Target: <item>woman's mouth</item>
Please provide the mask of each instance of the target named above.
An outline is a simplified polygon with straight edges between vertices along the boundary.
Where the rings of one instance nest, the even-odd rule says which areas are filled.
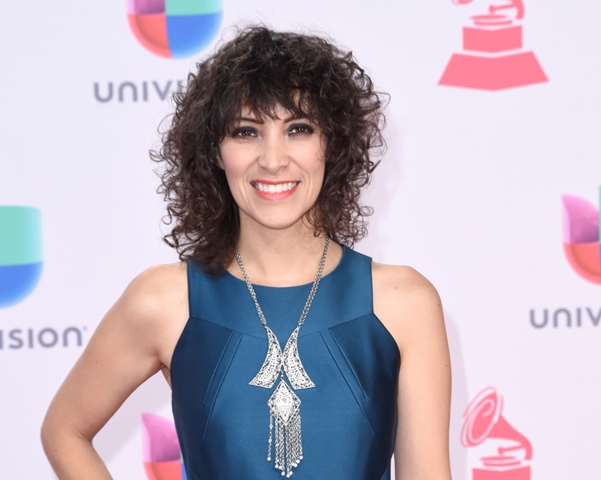
[[[300,182],[296,181],[274,183],[270,183],[259,181],[252,181],[251,184],[260,196],[267,199],[274,200],[285,198],[293,193]]]

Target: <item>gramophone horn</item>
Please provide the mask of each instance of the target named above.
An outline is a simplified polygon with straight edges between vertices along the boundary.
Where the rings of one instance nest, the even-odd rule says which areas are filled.
[[[491,430],[487,438],[495,438],[510,439],[519,443],[520,444],[512,447],[499,447],[498,451],[501,456],[506,452],[521,449],[525,449],[525,460],[530,460],[532,457],[532,447],[530,441],[513,427],[501,416]]]
[[[465,419],[461,434],[461,442],[466,447],[478,445],[488,438],[499,438],[517,441],[519,445],[507,447],[499,447],[499,454],[502,455],[506,452],[519,449],[525,449],[525,459],[532,459],[532,446],[528,439],[521,434],[507,422],[501,414],[503,402],[501,397],[493,387],[487,387],[472,400],[464,413]]]

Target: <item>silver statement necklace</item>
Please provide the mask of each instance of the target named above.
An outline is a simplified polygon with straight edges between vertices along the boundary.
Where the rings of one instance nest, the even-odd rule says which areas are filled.
[[[268,326],[251,282],[246,272],[239,252],[236,249],[236,258],[257,311],[260,320],[266,330],[268,341],[268,349],[266,357],[259,371],[248,384],[264,388],[272,388],[279,375],[280,381],[267,402],[270,412],[270,417],[267,460],[271,462],[272,443],[275,443],[275,468],[281,470],[281,475],[292,476],[292,467],[296,467],[303,458],[300,411],[300,400],[293,390],[312,388],[316,386],[306,373],[299,357],[297,342],[300,328],[304,323],[318,288],[323,272],[330,239],[326,236],[323,253],[316,276],[296,327],[288,339],[283,352],[276,336]],[[284,378],[285,374],[293,388],[292,390]]]

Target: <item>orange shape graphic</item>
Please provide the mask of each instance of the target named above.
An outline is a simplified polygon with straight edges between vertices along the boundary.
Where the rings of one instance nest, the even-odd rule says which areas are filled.
[[[163,462],[152,462],[144,461],[144,469],[149,480],[182,480],[182,467],[181,463],[178,459],[177,461]]]
[[[597,284],[601,284],[601,245],[597,242],[592,243],[583,243],[579,244],[571,243],[564,243],[564,252],[573,270],[584,279]]]
[[[153,53],[168,58],[173,58],[169,49],[167,33],[167,24],[164,12],[157,14],[146,14],[142,15],[128,14],[128,20],[131,29],[138,41],[147,49]]]

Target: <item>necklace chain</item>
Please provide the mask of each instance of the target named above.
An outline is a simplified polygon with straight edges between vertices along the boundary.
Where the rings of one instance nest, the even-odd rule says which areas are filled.
[[[300,327],[304,323],[317,291],[320,281],[322,277],[329,244],[329,237],[326,236],[323,254],[320,261],[316,276],[298,322],[297,327]],[[239,252],[236,248],[236,258],[245,280],[247,287],[255,305],[259,318],[262,324],[267,328],[267,322],[259,303],[252,284],[247,274]]]

